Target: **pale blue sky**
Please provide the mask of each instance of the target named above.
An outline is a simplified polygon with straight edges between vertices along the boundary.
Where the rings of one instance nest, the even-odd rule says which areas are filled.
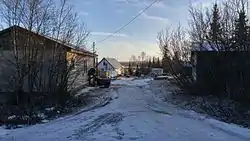
[[[103,39],[107,36],[115,31],[130,20],[136,15],[144,8],[154,0],[72,0],[69,2],[73,4],[81,19],[86,23],[88,28],[91,32],[91,35],[88,41],[88,48],[90,48],[90,43],[94,41],[96,42],[96,46],[100,58],[105,57],[114,57],[121,61],[130,59],[131,55],[139,55],[141,51],[145,51],[148,55],[153,56],[160,56],[160,52],[157,43],[156,39],[157,33],[163,29],[168,26],[174,27],[180,22],[183,26],[188,27],[188,8],[190,3],[194,4],[211,5],[214,0],[162,0],[155,4],[142,15],[118,34],[101,43],[97,43]]]
[[[92,42],[96,42],[97,53],[98,53],[100,59],[103,57],[112,57],[116,58],[121,61],[129,60],[132,55],[138,56],[143,51],[150,56],[161,56],[161,54],[157,42],[156,38],[158,33],[163,29],[167,27],[176,27],[177,23],[181,23],[184,27],[188,27],[188,20],[189,16],[188,9],[190,4],[194,5],[211,6],[215,0],[158,0],[159,2],[155,4],[132,23],[123,30],[112,37],[101,43],[98,42],[100,41],[108,36],[132,19],[134,17],[143,9],[150,4],[153,0],[69,0],[68,2],[74,6],[75,10],[79,15],[81,21],[84,21],[87,26],[87,29],[92,33],[88,40],[87,48],[90,49]]]

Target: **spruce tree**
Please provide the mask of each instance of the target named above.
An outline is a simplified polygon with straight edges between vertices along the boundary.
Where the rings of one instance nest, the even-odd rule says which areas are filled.
[[[221,38],[222,32],[222,28],[220,22],[220,15],[217,3],[215,3],[213,7],[212,14],[212,22],[210,24],[210,30],[208,34],[208,39],[211,43],[215,43],[216,45],[221,44],[222,40],[222,36]]]
[[[132,73],[131,63],[129,61],[129,66],[128,71],[129,75],[132,75],[133,71]]]
[[[157,67],[160,68],[161,67],[160,58],[158,56],[157,61]]]
[[[153,57],[152,66],[153,67],[157,66],[156,65],[156,62],[155,57]]]
[[[233,38],[234,44],[233,48],[236,50],[243,51],[247,50],[248,34],[248,29],[247,24],[248,20],[247,20],[245,11],[243,10],[241,10],[239,14],[239,16],[235,23],[235,27],[234,36]]]
[[[152,66],[151,58],[150,60],[149,58],[148,64],[148,68],[151,68]]]

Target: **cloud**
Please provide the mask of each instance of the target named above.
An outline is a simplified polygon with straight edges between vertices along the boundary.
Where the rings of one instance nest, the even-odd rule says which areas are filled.
[[[115,2],[122,3],[135,4],[139,2],[138,0],[115,0]]]
[[[151,20],[155,20],[160,21],[166,23],[168,22],[168,19],[162,17],[149,15],[147,13],[143,13],[142,16],[147,19]]]
[[[115,2],[120,3],[125,3],[130,4],[136,6],[142,7],[142,6],[144,7],[150,5],[152,2],[152,0],[115,0]],[[155,4],[151,6],[157,8],[163,8],[167,6],[163,3],[165,2],[159,1],[155,3],[153,3]]]
[[[115,34],[107,32],[91,32],[91,35],[98,36],[110,36],[111,35],[117,37],[129,37],[125,34],[119,34],[117,33]]]
[[[152,6],[154,7],[159,8],[165,8],[167,6],[164,4],[165,3],[161,1],[156,3]]]
[[[80,15],[83,16],[88,16],[90,14],[87,12],[81,11],[77,13]]]
[[[192,2],[192,6],[197,7],[201,6],[204,7],[212,7],[215,2],[219,3],[219,4],[224,0],[196,0]]]
[[[129,3],[129,0],[115,0],[115,2],[122,3]]]

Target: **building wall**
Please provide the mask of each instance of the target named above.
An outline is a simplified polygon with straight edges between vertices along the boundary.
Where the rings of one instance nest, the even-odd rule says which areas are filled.
[[[14,65],[15,65],[14,62],[15,64],[14,52],[10,50],[11,46],[10,47],[11,37],[9,32],[1,34],[0,39],[0,74],[0,91],[5,91],[12,90],[12,86],[11,84],[13,81],[13,77],[15,74],[16,69]]]
[[[17,84],[21,84],[14,79],[14,77],[17,76],[17,65],[18,63],[22,71],[20,72],[26,72],[31,64],[34,64],[33,71],[36,72],[36,80],[32,80],[30,75],[24,73],[23,82],[24,83],[23,88],[24,91],[29,91],[29,85],[36,85],[37,89],[32,91],[43,91],[41,92],[48,91],[46,92],[53,91],[52,85],[57,85],[66,78],[68,67],[71,62],[68,57],[68,53],[72,53],[76,56],[78,61],[74,63],[76,63],[74,70],[79,72],[82,76],[78,80],[85,83],[87,82],[87,77],[86,75],[89,68],[94,67],[93,61],[94,57],[88,54],[84,54],[84,52],[77,53],[72,51],[66,46],[36,34],[20,28],[16,28],[15,33],[13,29],[6,32],[1,32],[0,39],[0,49],[1,47],[0,56],[0,91],[12,91],[16,89]],[[62,87],[68,88],[69,83]],[[29,54],[33,54],[33,57],[29,58]],[[18,61],[14,58],[18,56]],[[74,71],[70,72],[75,75]],[[16,49],[13,48],[16,47]]]
[[[3,91],[10,91],[17,90],[17,85],[23,83],[23,91],[30,91],[29,86],[32,85],[34,86],[32,91],[51,91],[51,83],[58,83],[62,77],[65,73],[67,65],[66,59],[66,55],[67,49],[63,46],[54,42],[40,37],[31,33],[21,30],[16,30],[16,32],[7,32],[0,35],[0,46],[4,46],[5,51],[1,51],[0,58],[1,69],[0,76],[0,89]],[[32,79],[33,75],[29,74],[28,68],[32,68],[33,73],[37,79]],[[23,78],[22,82],[17,82],[18,79],[13,79],[15,78]],[[18,74],[24,74],[22,77],[17,77]],[[17,71],[18,66],[21,69],[19,69],[21,73]]]
[[[98,69],[100,72],[100,74],[105,74],[107,78],[108,77],[116,77],[118,74],[116,71],[107,60],[103,59],[104,60],[100,60],[102,61],[98,63]]]
[[[151,68],[151,74],[154,75],[162,75],[163,73],[163,68]]]
[[[225,51],[223,52],[201,52],[197,53],[197,64],[196,68],[197,80],[197,87],[204,92],[207,92],[214,95],[221,96],[230,96],[230,98],[238,98],[242,96],[250,99],[249,93],[250,89],[249,84],[250,86],[250,73],[250,52],[237,52]]]
[[[72,75],[72,79],[69,80],[69,83],[72,82],[71,80],[75,81],[72,87],[72,88],[76,88],[80,86],[85,85],[88,83],[88,76],[87,74],[89,69],[95,67],[94,65],[94,61],[95,57],[87,55],[81,54],[77,54],[70,51],[67,54],[67,59],[70,65],[72,63],[71,60],[73,58],[71,58],[73,55],[75,59],[75,65],[73,71],[76,75]],[[71,57],[69,57],[70,56],[71,54]]]
[[[122,67],[114,70],[117,72],[117,75],[121,75],[123,72],[124,71]]]
[[[13,77],[16,71],[16,69],[14,65],[12,63],[14,59],[12,56],[13,56],[13,53],[10,51],[1,51],[0,60],[0,92],[3,91],[12,90],[12,88],[13,85],[10,84],[15,80],[12,79],[14,79]]]
[[[100,63],[99,61],[98,68],[99,70],[106,71],[113,71],[114,69],[111,65],[107,60],[103,59],[103,61],[102,59]]]

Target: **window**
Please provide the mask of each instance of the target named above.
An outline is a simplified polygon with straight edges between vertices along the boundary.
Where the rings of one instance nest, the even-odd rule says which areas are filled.
[[[106,62],[104,60],[103,65],[103,66],[107,66]]]

